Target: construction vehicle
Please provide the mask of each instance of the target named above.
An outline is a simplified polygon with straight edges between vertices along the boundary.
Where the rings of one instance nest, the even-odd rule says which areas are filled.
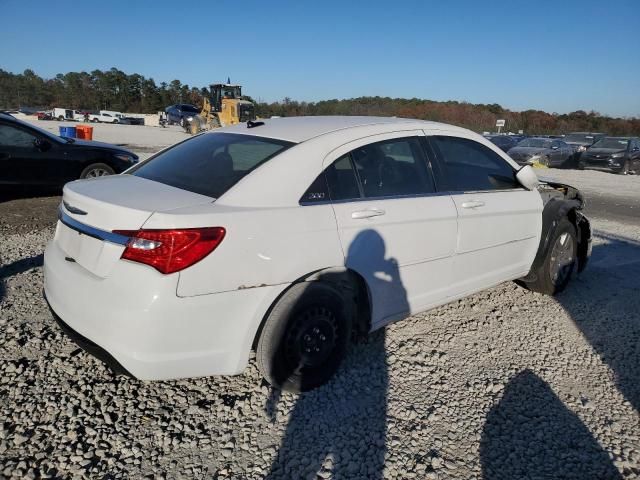
[[[250,121],[255,119],[255,108],[252,102],[242,99],[241,86],[228,83],[226,84],[210,84],[209,96],[204,96],[203,105],[201,112],[195,116],[186,118],[184,124],[185,131],[192,134],[196,134],[204,131],[245,122]]]

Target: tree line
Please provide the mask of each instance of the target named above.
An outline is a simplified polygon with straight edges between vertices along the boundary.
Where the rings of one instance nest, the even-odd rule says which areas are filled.
[[[449,101],[443,102],[414,98],[410,99],[381,97],[361,97],[349,99],[336,99],[313,102],[301,102],[286,98],[281,101],[269,103],[260,101],[255,102],[257,116],[348,115],[373,115],[406,117],[437,121],[461,126],[477,131],[494,131],[497,118],[506,120],[506,130],[514,132],[522,129],[525,133],[548,134],[581,131],[605,132],[614,135],[631,135],[640,136],[640,118],[612,118],[593,111],[588,112],[580,110],[566,114],[550,113],[538,110],[510,111],[497,104],[472,104],[467,102]],[[157,84],[153,79],[137,74],[127,74],[115,68],[106,71],[95,70],[91,72],[68,72],[46,80],[31,70],[16,74],[0,69],[0,109],[14,109],[25,106],[39,108],[63,107],[84,110],[112,110],[141,113],[155,113],[174,103],[189,103],[201,106],[203,97],[208,94],[206,89],[183,84],[178,80]]]

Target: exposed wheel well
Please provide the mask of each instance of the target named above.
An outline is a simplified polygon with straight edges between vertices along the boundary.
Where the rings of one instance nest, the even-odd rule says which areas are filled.
[[[352,317],[352,324],[353,328],[352,335],[356,340],[366,336],[371,328],[371,296],[365,280],[362,276],[353,270],[342,267],[343,268],[330,268],[310,273],[296,280],[275,299],[265,314],[256,333],[252,344],[252,348],[256,347],[266,321],[274,307],[293,285],[303,282],[322,282],[330,285],[343,297],[346,313]]]

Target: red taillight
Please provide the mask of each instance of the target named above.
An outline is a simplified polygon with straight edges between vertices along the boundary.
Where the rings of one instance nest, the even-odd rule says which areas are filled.
[[[142,230],[134,231],[116,230],[115,233],[131,237],[123,253],[121,258],[150,265],[165,274],[173,273],[185,269],[201,260],[215,249],[221,242],[225,235],[225,229],[221,227],[204,228],[159,230]]]

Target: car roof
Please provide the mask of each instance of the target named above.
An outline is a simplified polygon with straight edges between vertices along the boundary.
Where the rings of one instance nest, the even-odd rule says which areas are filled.
[[[303,117],[291,117],[264,119],[256,120],[264,124],[250,128],[244,123],[225,128],[225,132],[246,134],[278,139],[296,143],[300,143],[328,133],[351,128],[376,125],[400,125],[411,128],[412,123],[417,129],[424,128],[432,128],[452,130],[458,129],[463,130],[458,127],[429,121],[391,117],[357,116],[305,116]]]

